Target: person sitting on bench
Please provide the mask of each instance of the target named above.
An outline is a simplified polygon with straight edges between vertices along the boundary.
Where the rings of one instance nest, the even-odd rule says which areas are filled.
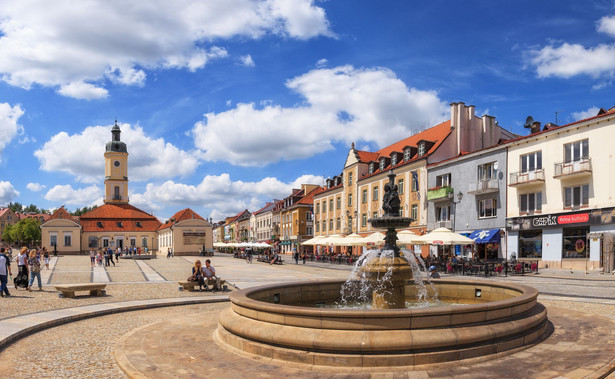
[[[274,255],[273,253],[273,258],[271,259],[270,264],[273,264],[277,262],[279,258],[278,254],[276,252]]]
[[[214,281],[213,290],[214,291],[222,290],[221,289],[220,279],[216,274],[215,267],[211,266],[211,262],[209,258],[205,261],[206,265],[202,269],[203,274],[205,279],[209,282],[209,280]],[[207,282],[205,282],[205,285],[207,289]]]

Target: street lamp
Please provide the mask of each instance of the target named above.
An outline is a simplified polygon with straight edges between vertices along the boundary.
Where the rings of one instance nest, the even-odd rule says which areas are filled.
[[[463,195],[461,191],[457,194],[457,199],[459,200],[455,202],[453,198],[454,198],[454,194],[452,190],[451,192],[448,193],[448,197],[451,202],[454,206],[454,212],[455,216],[454,217],[452,227],[453,225],[452,230],[455,231],[456,213],[456,205],[462,201]]]

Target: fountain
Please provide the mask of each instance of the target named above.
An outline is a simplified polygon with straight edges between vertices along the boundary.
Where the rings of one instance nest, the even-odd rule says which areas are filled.
[[[407,227],[413,219],[399,216],[399,198],[394,181],[395,175],[390,173],[383,200],[384,217],[370,219],[373,227],[386,228],[385,247],[374,255],[359,259],[360,271],[369,284],[371,308],[341,309],[335,307],[341,300],[340,291],[350,292],[345,281],[321,281],[279,284],[241,290],[230,294],[231,307],[220,313],[218,326],[213,338],[228,351],[251,357],[264,357],[306,366],[310,369],[321,367],[343,367],[345,371],[367,371],[388,368],[410,368],[426,364],[455,361],[470,358],[475,360],[488,359],[517,351],[540,342],[548,332],[548,322],[546,308],[537,302],[538,291],[531,287],[500,282],[439,279],[427,288],[433,297],[435,290],[443,304],[432,307],[406,308],[406,299],[417,297],[417,286],[409,280],[414,276],[408,260],[402,256],[396,244],[397,238],[395,228]]]

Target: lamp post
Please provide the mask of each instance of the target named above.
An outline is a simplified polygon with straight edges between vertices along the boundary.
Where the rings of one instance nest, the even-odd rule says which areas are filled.
[[[454,217],[452,226],[452,230],[455,231],[456,215],[456,205],[462,201],[463,195],[460,190],[460,192],[457,195],[458,202],[457,200],[455,203],[454,198],[454,194],[453,192],[449,192],[448,195],[449,200],[450,200],[454,207]]]

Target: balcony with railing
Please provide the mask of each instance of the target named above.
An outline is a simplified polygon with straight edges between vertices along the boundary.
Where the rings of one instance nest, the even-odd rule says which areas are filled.
[[[591,158],[585,158],[580,160],[575,161],[563,162],[555,163],[554,170],[554,175],[553,177],[561,180],[569,178],[573,178],[592,175],[592,171]]]
[[[437,187],[429,189],[428,188],[427,195],[427,200],[430,201],[434,201],[447,200],[448,198],[448,194],[454,192],[453,188],[450,186],[439,186],[441,187]]]
[[[510,174],[510,179],[508,185],[511,186],[519,186],[529,184],[535,184],[544,183],[545,180],[544,171],[542,168],[531,171],[521,172],[514,172]]]
[[[468,193],[477,195],[479,194],[483,194],[497,192],[499,191],[499,184],[497,179],[492,179],[490,180],[481,180],[477,182],[471,183],[469,185]]]

